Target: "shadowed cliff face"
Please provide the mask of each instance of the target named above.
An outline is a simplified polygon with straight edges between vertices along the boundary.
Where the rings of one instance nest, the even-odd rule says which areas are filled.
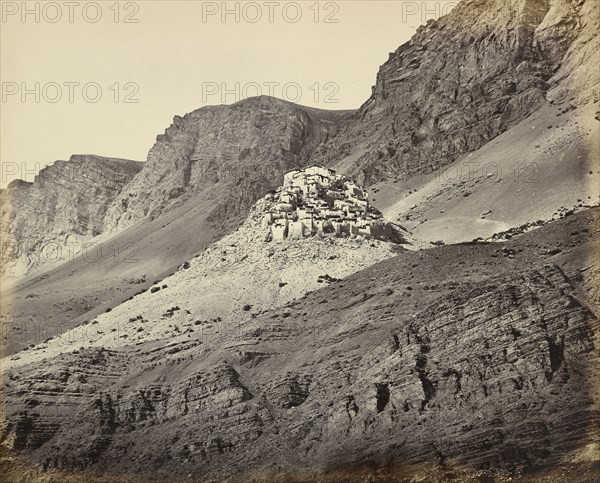
[[[2,259],[3,273],[19,274],[43,266],[48,262],[56,263],[60,259],[64,260],[80,251],[83,243],[102,233],[104,216],[109,205],[122,189],[143,167],[140,162],[89,155],[74,155],[67,161],[58,161],[40,171],[32,184],[20,180],[12,183],[1,193],[2,207],[1,215],[2,237]]]
[[[24,461],[40,463],[46,470],[76,471],[89,470],[141,479],[189,478],[193,480],[324,481],[367,481],[376,475],[383,482],[389,476],[440,475],[460,481],[482,481],[475,478],[509,471],[509,476],[546,467],[562,471],[563,481],[570,481],[590,464],[599,445],[593,436],[598,424],[598,276],[598,209],[568,217],[503,244],[457,245],[401,254],[296,300],[247,320],[239,327],[231,327],[226,319],[217,331],[194,326],[188,337],[106,349],[91,348],[51,358],[47,364],[31,364],[9,370],[7,376],[8,420],[1,437],[4,445],[23,452]],[[161,322],[150,318],[133,324],[150,326]]]

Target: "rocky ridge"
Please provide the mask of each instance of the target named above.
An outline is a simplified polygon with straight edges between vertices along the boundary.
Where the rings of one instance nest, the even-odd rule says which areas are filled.
[[[229,106],[214,106],[201,108],[182,117],[176,116],[172,124],[163,135],[158,136],[155,144],[149,152],[145,167],[112,204],[107,213],[104,229],[108,231],[121,229],[144,219],[152,219],[210,186],[217,185],[219,194],[218,205],[210,218],[215,225],[231,227],[244,220],[251,206],[270,189],[274,189],[285,172],[306,164],[312,151],[335,133],[337,122],[347,118],[344,111],[327,111],[299,106],[279,99],[263,96],[244,100]],[[330,158],[322,161],[331,164],[334,155]]]
[[[549,103],[568,102],[572,108],[589,102],[598,103],[600,77],[596,52],[600,47],[600,5],[594,0],[464,0],[448,15],[421,27],[410,41],[396,49],[379,71],[372,95],[354,116],[337,139],[337,146],[348,156],[338,164],[342,170],[368,186],[383,179],[433,171],[454,161],[461,155],[478,149],[497,136]]]
[[[16,180],[1,192],[2,261],[2,276],[24,274],[31,270],[64,260],[77,255],[84,244],[103,231],[104,217],[111,203],[124,187],[142,168],[142,163],[134,161],[90,155],[74,155],[67,161],[57,161],[41,170],[32,183]]]

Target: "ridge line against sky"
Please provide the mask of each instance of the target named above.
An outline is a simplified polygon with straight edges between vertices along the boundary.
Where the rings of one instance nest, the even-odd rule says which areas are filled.
[[[0,79],[2,83],[2,111],[0,115],[0,160],[2,169],[0,187],[4,188],[13,178],[31,181],[42,167],[75,154],[89,154],[145,161],[148,150],[176,115],[182,115],[206,105],[231,104],[246,97],[263,94],[322,109],[356,109],[369,98],[378,70],[392,52],[411,38],[421,24],[449,13],[459,0],[421,1],[379,1],[345,0],[339,1],[217,2],[156,0],[129,2],[77,2],[79,6],[71,7],[68,2],[24,2],[3,2],[0,29]]]

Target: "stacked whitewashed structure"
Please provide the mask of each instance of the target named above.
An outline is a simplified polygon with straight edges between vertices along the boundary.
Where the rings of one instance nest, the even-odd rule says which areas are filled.
[[[331,234],[335,236],[347,236],[354,235],[379,238],[393,238],[393,230],[391,224],[383,220],[381,213],[369,205],[367,192],[350,179],[331,170],[320,166],[312,166],[303,170],[291,171],[285,174],[283,186],[267,196],[269,208],[264,217],[264,223],[269,227],[273,240],[282,240],[288,238],[301,238],[321,234]]]

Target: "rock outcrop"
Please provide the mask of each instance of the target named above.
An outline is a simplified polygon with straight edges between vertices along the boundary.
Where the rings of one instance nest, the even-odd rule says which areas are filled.
[[[570,102],[573,107],[589,101],[598,102],[600,75],[596,53],[600,47],[600,5],[594,0],[464,0],[448,15],[421,27],[412,39],[392,53],[380,70],[371,96],[347,125],[348,129],[337,138],[337,146],[349,156],[339,164],[345,172],[367,186],[387,178],[432,171],[457,159],[461,154],[476,150],[549,102]]]
[[[1,192],[2,260],[2,274],[15,275],[26,273],[30,270],[69,259],[81,251],[82,245],[103,231],[104,217],[109,206],[122,189],[142,168],[142,163],[134,161],[90,155],[74,155],[67,161],[57,161],[41,170],[32,183],[16,180]]]

